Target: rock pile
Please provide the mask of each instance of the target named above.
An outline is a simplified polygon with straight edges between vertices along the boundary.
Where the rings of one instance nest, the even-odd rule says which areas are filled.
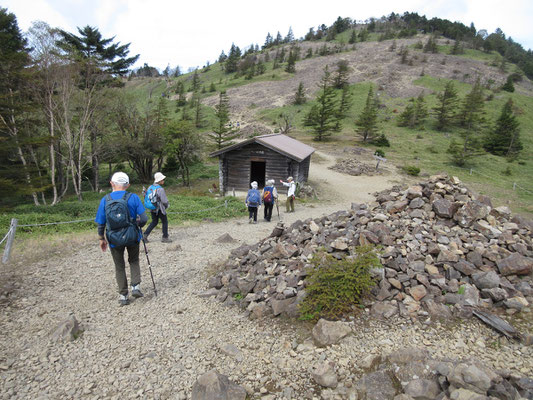
[[[370,367],[369,372],[362,377],[350,391],[351,398],[396,399],[485,399],[489,398],[504,399],[533,398],[533,380],[526,377],[515,376],[504,370],[495,371],[476,360],[438,360],[431,357],[426,349],[420,348],[404,348],[384,356],[370,356],[368,362]]]
[[[367,175],[369,176],[380,175],[384,172],[378,168],[377,170],[375,165],[370,165],[359,161],[355,159],[344,159],[339,161],[334,165],[330,167],[330,169],[353,176]]]
[[[447,318],[453,316],[469,317],[475,308],[503,307],[509,315],[528,307],[533,300],[532,278],[533,264],[533,223],[518,216],[512,217],[508,207],[492,207],[490,199],[482,195],[477,196],[461,184],[457,178],[438,174],[423,183],[407,188],[396,187],[376,194],[376,202],[371,204],[352,204],[352,210],[340,211],[318,219],[297,221],[288,228],[278,224],[271,236],[251,246],[242,246],[234,250],[220,272],[210,278],[208,295],[226,304],[237,304],[247,308],[253,318],[268,314],[298,316],[298,303],[305,297],[305,279],[311,266],[309,262],[314,252],[320,247],[339,258],[354,254],[354,246],[370,244],[382,246],[381,261],[384,267],[377,276],[378,284],[373,290],[375,300],[371,310],[374,315],[387,318],[398,314],[409,317]]]

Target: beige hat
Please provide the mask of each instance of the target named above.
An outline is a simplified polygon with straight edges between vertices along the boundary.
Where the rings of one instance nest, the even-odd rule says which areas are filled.
[[[162,181],[167,177],[164,175],[160,172],[156,172],[154,175],[154,182],[157,183]]]
[[[258,185],[259,184],[255,181],[253,181],[252,183],[251,181],[251,186],[253,189],[257,189]]]
[[[118,172],[114,173],[111,179],[111,182],[122,185],[126,185],[129,184],[129,178],[127,174],[123,172]]]
[[[290,181],[288,182],[293,181],[293,177],[291,176],[290,175],[287,179],[287,181]]]

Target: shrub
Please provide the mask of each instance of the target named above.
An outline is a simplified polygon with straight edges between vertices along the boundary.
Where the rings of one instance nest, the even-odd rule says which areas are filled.
[[[379,157],[385,157],[385,154],[383,150],[379,149],[377,149],[374,154],[375,155]]]
[[[386,136],[382,132],[382,134],[372,141],[372,145],[373,144],[379,147],[390,147],[390,143]]]
[[[338,318],[352,310],[354,305],[360,304],[362,299],[375,284],[370,273],[371,269],[381,267],[380,261],[375,249],[371,246],[356,247],[354,256],[348,256],[340,260],[322,251],[315,254],[311,261],[313,268],[307,277],[306,296],[300,306],[301,319],[308,320],[316,320],[322,317],[331,318]]]
[[[409,165],[408,166],[404,166],[402,167],[403,171],[412,176],[418,176],[420,172],[420,168],[415,166]]]

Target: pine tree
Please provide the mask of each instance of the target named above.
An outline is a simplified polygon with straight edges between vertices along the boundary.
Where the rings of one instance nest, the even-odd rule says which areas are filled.
[[[413,128],[423,128],[423,126],[428,114],[424,98],[421,93],[416,99],[412,98],[404,111],[400,115],[398,119],[398,126]]]
[[[495,155],[512,157],[519,153],[523,148],[520,138],[520,125],[515,116],[513,110],[513,103],[512,99],[509,99],[502,108],[501,113],[496,122],[494,129],[487,135],[484,146],[485,150]]]
[[[294,100],[294,104],[297,105],[301,105],[305,103],[306,102],[305,91],[304,87],[303,82],[300,82],[298,86],[298,88],[295,94]]]
[[[351,98],[350,90],[348,85],[343,85],[342,90],[341,97],[336,115],[336,121],[335,130],[340,132],[342,125],[342,120],[347,117],[347,113],[350,108],[352,103]]]
[[[291,49],[288,57],[287,64],[285,71],[289,73],[294,73],[296,72],[295,65],[296,60],[296,56],[295,52]]]
[[[201,83],[199,74],[198,73],[198,69],[195,69],[192,79],[191,91],[194,93],[200,92],[199,91]]]
[[[471,132],[476,131],[484,124],[484,104],[483,89],[480,82],[480,78],[478,77],[470,92],[466,96],[463,102],[459,116],[460,120],[460,125],[467,130]]]
[[[502,90],[509,92],[511,92],[511,93],[515,91],[514,84],[513,76],[511,75],[509,75],[507,79],[505,84],[502,86]]]
[[[357,34],[355,29],[354,28],[351,32],[351,35],[349,40],[349,44],[355,44],[357,41]]]
[[[176,93],[178,96],[176,104],[178,108],[181,107],[185,106],[187,102],[184,84],[182,81],[178,81],[176,85]]]
[[[358,128],[356,129],[357,133],[363,137],[363,142],[373,139],[376,134],[378,130],[377,122],[377,105],[374,96],[372,87],[370,87],[367,97],[365,106],[362,112],[357,120],[355,124]]]
[[[232,73],[237,71],[238,67],[238,63],[240,59],[242,54],[241,51],[239,47],[232,44],[230,51],[225,63],[225,69],[226,73]]]
[[[315,136],[315,140],[321,141],[330,136],[335,128],[336,120],[336,112],[337,104],[335,91],[332,85],[331,72],[330,74],[329,70],[327,65],[324,70],[324,75],[321,80],[319,86],[321,90],[316,100],[316,104],[312,107],[307,116],[306,119],[308,123],[313,129],[313,133]]]
[[[272,47],[273,41],[273,39],[270,33],[269,31],[266,37],[265,42],[263,46],[263,49],[267,49],[271,47]]]
[[[340,60],[337,64],[337,68],[336,73],[334,79],[334,84],[335,88],[339,89],[343,89],[348,83],[348,76],[350,69],[347,61],[345,60]]]
[[[445,86],[444,92],[437,94],[438,105],[432,109],[436,117],[437,121],[437,130],[441,131],[447,129],[453,122],[455,118],[458,104],[458,99],[457,92],[452,81],[449,81]]]
[[[217,119],[216,125],[213,129],[213,132],[208,135],[215,144],[218,150],[230,144],[231,141],[238,136],[237,131],[229,127],[228,128],[229,118],[229,99],[225,91],[222,91],[219,96],[219,103],[215,107],[215,115]]]
[[[294,41],[294,36],[293,32],[292,27],[289,27],[289,31],[288,31],[287,35],[284,40],[284,43],[290,43]]]

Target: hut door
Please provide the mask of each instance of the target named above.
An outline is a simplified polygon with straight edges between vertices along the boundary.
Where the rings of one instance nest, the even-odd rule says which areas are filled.
[[[265,183],[265,179],[266,163],[265,161],[251,161],[250,178],[250,183],[253,181],[257,181],[259,188],[260,188],[264,187]]]

